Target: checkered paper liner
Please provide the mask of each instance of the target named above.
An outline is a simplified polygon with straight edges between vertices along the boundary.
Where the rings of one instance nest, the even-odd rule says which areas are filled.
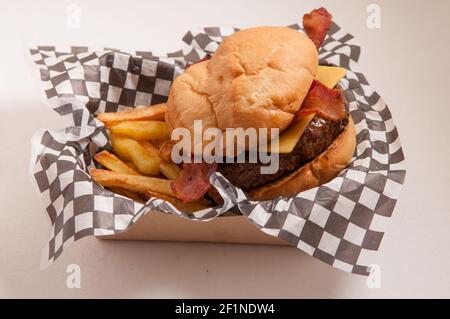
[[[170,203],[154,198],[144,205],[111,192],[92,181],[87,170],[94,166],[93,155],[102,150],[111,149],[106,129],[93,115],[105,112],[114,112],[144,105],[153,105],[166,101],[172,81],[183,71],[187,64],[198,61],[208,54],[213,54],[225,36],[232,34],[238,29],[215,27],[190,31],[182,38],[185,43],[183,50],[157,57],[150,52],[137,51],[132,54],[109,48],[94,50],[87,47],[71,47],[63,51],[45,45],[29,50],[37,66],[49,105],[65,119],[66,127],[63,131],[45,131],[36,133],[32,141],[32,172],[52,224],[46,259],[49,263],[57,259],[69,244],[89,235],[111,235],[125,231],[147,213],[159,211],[198,221],[208,221],[221,215],[233,208],[237,208],[258,228],[269,235],[283,239],[299,249],[341,270],[367,276],[392,213],[406,174],[404,158],[398,134],[389,109],[377,93],[372,90],[363,74],[358,71],[357,61],[361,52],[353,37],[333,24],[319,53],[322,64],[338,65],[347,69],[347,75],[341,82],[357,132],[357,146],[353,161],[339,176],[329,183],[291,197],[261,202],[251,202],[243,191],[233,186],[217,172],[210,180],[226,201],[223,206],[204,210],[191,215],[179,211]],[[289,27],[301,31],[301,27],[297,24]]]

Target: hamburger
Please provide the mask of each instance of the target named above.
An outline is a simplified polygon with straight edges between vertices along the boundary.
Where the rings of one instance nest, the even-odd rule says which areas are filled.
[[[178,179],[171,185],[176,196],[185,202],[194,201],[204,196],[211,198],[217,204],[223,200],[209,182],[209,178],[215,171],[221,174],[233,185],[242,189],[254,200],[270,200],[281,196],[288,197],[328,182],[337,176],[351,161],[356,145],[355,129],[342,91],[337,87],[328,86],[320,80],[320,71],[325,68],[319,65],[318,51],[331,24],[331,16],[326,9],[322,8],[305,15],[303,21],[305,33],[284,27],[256,27],[237,32],[225,39],[213,56],[191,66],[175,80],[171,88],[167,104],[166,121],[170,129],[185,128],[193,132],[194,121],[201,120],[204,128],[216,128],[223,131],[229,128],[279,129],[280,135],[279,168],[274,174],[261,174],[261,167],[266,164],[258,162],[208,164],[204,163],[196,164],[185,163]]]

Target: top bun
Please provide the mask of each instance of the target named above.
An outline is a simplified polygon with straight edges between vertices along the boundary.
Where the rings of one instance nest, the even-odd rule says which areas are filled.
[[[315,45],[305,34],[286,27],[258,27],[240,31],[226,38],[217,50],[212,59],[193,65],[173,82],[167,104],[166,120],[171,128],[186,128],[193,130],[194,120],[203,120],[203,129],[214,127],[224,131],[228,128],[277,128],[283,131],[289,126],[307,94],[316,75],[318,66],[318,54]]]

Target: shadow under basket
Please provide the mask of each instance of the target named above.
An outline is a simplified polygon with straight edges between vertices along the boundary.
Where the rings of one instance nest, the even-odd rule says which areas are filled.
[[[132,227],[126,231],[118,234],[105,236],[97,236],[98,239],[107,240],[125,240],[148,241],[187,242],[221,243],[232,244],[244,244],[267,245],[287,246],[288,243],[278,238],[268,235],[261,231],[248,220],[247,217],[240,215],[223,216],[207,222],[202,222],[185,219],[175,215],[167,214],[154,211],[140,218]]]

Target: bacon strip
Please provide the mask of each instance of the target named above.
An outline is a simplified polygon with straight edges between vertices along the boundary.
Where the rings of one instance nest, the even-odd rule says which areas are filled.
[[[333,121],[341,120],[346,117],[345,103],[345,99],[340,89],[330,89],[315,79],[309,92],[296,116],[300,118],[307,115],[315,113],[326,119]]]
[[[179,176],[176,181],[172,182],[171,187],[177,198],[184,202],[189,202],[196,201],[202,198],[209,190],[211,186],[209,179],[212,174],[217,171],[218,167],[216,163],[212,164],[203,163],[199,164],[183,164],[183,168]]]
[[[319,50],[331,25],[332,21],[332,16],[326,9],[322,7],[323,8],[313,10],[311,13],[304,15],[303,20],[303,25],[306,33],[314,43]]]

